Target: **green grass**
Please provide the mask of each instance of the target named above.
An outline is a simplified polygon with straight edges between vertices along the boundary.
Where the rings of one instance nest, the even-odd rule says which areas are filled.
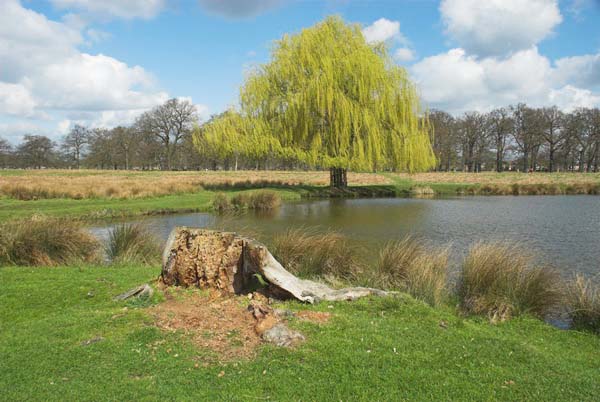
[[[263,347],[254,360],[194,367],[195,362],[202,362],[208,352],[192,346],[181,333],[165,333],[155,328],[144,306],[112,301],[114,295],[157,277],[159,268],[132,267],[0,268],[0,387],[3,400],[324,400],[594,400],[600,392],[600,338],[588,333],[558,330],[533,318],[521,317],[494,326],[481,319],[461,318],[448,309],[433,309],[408,297],[395,300],[377,299],[312,306],[289,302],[285,305],[291,309],[309,308],[334,313],[334,318],[325,326],[302,322],[292,323],[307,336],[308,342],[292,350]],[[86,346],[81,342],[101,336],[105,340]],[[447,329],[440,326],[441,320],[447,322]]]
[[[98,219],[104,219],[155,214],[185,212],[204,212],[212,210],[212,201],[215,193],[211,191],[202,191],[197,193],[133,199],[84,199],[80,200],[70,199],[47,199],[31,201],[23,201],[5,198],[0,198],[0,222],[15,219],[21,219],[37,214],[59,217],[78,218],[89,220]],[[301,190],[281,189],[274,189],[284,201],[299,200],[302,194]],[[232,195],[239,192],[231,191]]]

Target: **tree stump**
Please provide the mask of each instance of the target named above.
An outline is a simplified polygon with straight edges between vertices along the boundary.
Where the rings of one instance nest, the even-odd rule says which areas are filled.
[[[305,302],[313,303],[320,300],[336,301],[341,300],[352,300],[369,295],[388,296],[396,294],[376,289],[358,287],[335,290],[323,284],[298,278],[283,268],[263,244],[251,239],[243,237],[231,232],[224,232],[184,227],[177,227],[171,232],[164,250],[161,280],[164,284],[172,286],[195,287],[206,289],[216,289],[228,294],[241,294],[249,290],[250,285],[257,283],[257,274],[269,284],[275,294],[285,297],[292,297]]]

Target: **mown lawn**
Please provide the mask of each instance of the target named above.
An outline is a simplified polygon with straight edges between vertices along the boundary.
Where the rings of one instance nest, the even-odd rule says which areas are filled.
[[[533,319],[524,318],[493,326],[482,319],[461,319],[451,310],[436,310],[407,297],[394,300],[374,299],[351,303],[322,304],[309,306],[288,302],[287,307],[293,309],[313,309],[331,312],[334,318],[326,325],[298,322],[291,323],[306,335],[308,341],[291,351],[264,345],[255,359],[224,364],[212,363],[204,367],[210,353],[192,345],[182,333],[166,333],[155,327],[145,304],[111,301],[114,295],[156,277],[159,268],[135,267],[113,267],[19,268],[0,268],[0,387],[2,400],[390,400],[595,400],[600,392],[600,338],[591,334],[559,330]],[[86,346],[83,342],[98,337],[104,339]]]

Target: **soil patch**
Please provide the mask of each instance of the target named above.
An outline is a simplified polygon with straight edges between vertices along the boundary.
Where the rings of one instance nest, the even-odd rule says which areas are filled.
[[[255,330],[257,321],[243,303],[243,297],[223,297],[215,293],[207,295],[196,292],[184,296],[170,297],[163,303],[151,309],[151,313],[154,317],[156,325],[163,330],[172,331],[182,331],[199,347],[212,353],[217,361],[226,361],[253,356],[262,339]]]

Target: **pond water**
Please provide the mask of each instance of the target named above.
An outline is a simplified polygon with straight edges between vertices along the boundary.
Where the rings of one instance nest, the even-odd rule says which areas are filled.
[[[268,214],[247,213],[235,216],[216,216],[205,213],[186,214],[151,217],[136,220],[146,223],[159,236],[164,240],[175,226],[222,228],[243,233],[259,233],[267,237],[291,228],[306,227],[336,230],[363,245],[375,255],[377,248],[388,241],[401,238],[408,234],[418,236],[435,245],[451,244],[452,260],[455,265],[472,244],[480,240],[508,240],[516,242],[526,249],[534,251],[540,260],[554,266],[566,275],[578,272],[595,275],[600,273],[600,196],[486,196],[433,199],[412,198],[360,199],[330,199],[283,204],[278,210]],[[100,237],[105,237],[114,223],[92,228],[93,232]]]

